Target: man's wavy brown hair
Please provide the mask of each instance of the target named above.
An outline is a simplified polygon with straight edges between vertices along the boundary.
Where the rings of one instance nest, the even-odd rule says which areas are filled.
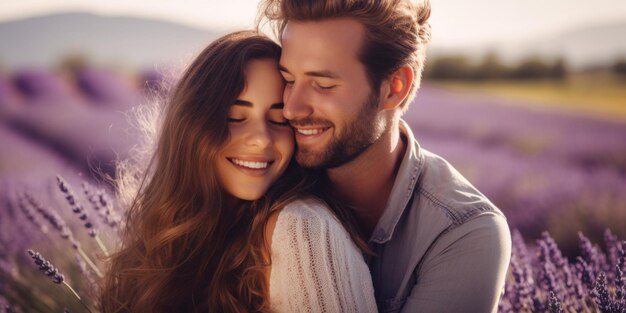
[[[292,160],[287,170],[262,198],[255,201],[241,201],[233,207],[225,204],[225,193],[221,188],[212,169],[216,156],[229,137],[227,118],[229,107],[245,87],[245,67],[253,59],[279,59],[280,47],[273,41],[252,31],[244,31],[227,35],[215,41],[202,51],[180,78],[166,104],[161,128],[149,166],[142,173],[136,195],[130,204],[120,250],[110,258],[110,265],[101,286],[100,305],[102,312],[263,312],[269,310],[267,277],[268,261],[268,248],[263,234],[270,214],[298,197],[307,196],[314,183]],[[349,229],[358,242],[358,236]]]
[[[273,27],[275,35],[279,38],[289,21],[305,22],[320,21],[337,18],[354,18],[365,26],[365,37],[359,56],[361,63],[365,66],[371,87],[375,92],[379,89],[382,81],[406,63],[412,67],[415,77],[407,98],[402,104],[403,111],[407,109],[421,83],[421,77],[424,67],[426,47],[431,38],[431,30],[428,20],[430,16],[431,8],[429,0],[424,0],[414,3],[409,0],[263,0],[260,5],[260,13],[257,19],[257,27],[261,27],[264,21],[269,21]]]

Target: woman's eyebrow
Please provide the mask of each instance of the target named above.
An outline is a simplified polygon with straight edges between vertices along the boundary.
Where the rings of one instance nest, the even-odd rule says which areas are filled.
[[[251,102],[243,100],[237,99],[236,99],[234,103],[234,105],[237,105],[247,107],[251,107],[254,105]]]
[[[235,105],[247,107],[253,107],[253,105],[251,102],[243,100],[238,99],[237,98],[233,104],[234,105]],[[283,109],[284,107],[284,103],[282,102],[277,102],[279,103],[275,103],[271,104],[270,109]]]

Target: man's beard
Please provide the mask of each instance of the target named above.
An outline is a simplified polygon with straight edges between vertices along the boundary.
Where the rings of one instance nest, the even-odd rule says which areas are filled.
[[[353,120],[346,123],[342,133],[337,137],[333,137],[328,145],[322,151],[316,152],[303,148],[297,147],[296,158],[299,165],[306,168],[317,169],[336,168],[348,163],[356,158],[380,138],[384,130],[384,126],[378,115],[378,96],[374,93],[370,93],[358,114]],[[333,124],[329,121],[316,121],[316,123],[325,124]],[[295,122],[298,124],[306,124],[311,122],[303,120]]]

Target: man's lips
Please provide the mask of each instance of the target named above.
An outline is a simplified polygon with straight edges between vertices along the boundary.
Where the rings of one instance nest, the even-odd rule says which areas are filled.
[[[320,126],[316,127],[307,127],[303,128],[299,127],[295,127],[295,137],[298,145],[313,145],[317,144],[326,137],[326,134],[328,134],[331,127],[325,126]]]

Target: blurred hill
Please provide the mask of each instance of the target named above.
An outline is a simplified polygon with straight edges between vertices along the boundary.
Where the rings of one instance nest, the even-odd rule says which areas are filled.
[[[526,54],[535,53],[540,55],[556,57],[561,56],[565,58],[570,66],[574,68],[579,68],[593,66],[603,66],[609,64],[619,58],[626,56],[626,40],[622,40],[626,35],[626,22],[622,22],[576,29],[557,35],[539,39],[535,42],[531,42],[522,49],[513,47],[504,50],[504,54],[513,55],[515,51],[521,51],[526,50]]]
[[[563,58],[570,68],[577,70],[593,67],[608,67],[617,60],[626,56],[626,41],[622,39],[626,34],[626,21],[621,22],[614,22],[577,28],[554,34],[547,34],[543,37],[528,41],[520,41],[514,38],[509,38],[490,45],[448,48],[436,47],[436,30],[433,30],[434,38],[430,56],[457,54],[461,54],[478,59],[489,53],[497,53],[506,63],[516,63],[526,58],[535,57],[546,59],[554,59]]]
[[[0,23],[0,66],[14,69],[26,67],[50,67],[69,56],[80,56],[85,58],[91,63],[107,65],[119,65],[135,69],[152,67],[156,64],[175,63],[197,52],[217,36],[219,32],[200,29],[160,20],[132,17],[112,17],[83,13],[64,13],[42,16]]]
[[[67,56],[84,56],[90,63],[127,66],[134,69],[152,67],[156,64],[179,62],[194,53],[224,31],[200,29],[162,20],[131,17],[102,16],[86,13],[73,12],[34,17],[0,23],[0,67],[13,69],[36,66],[51,67]],[[467,56],[479,58],[490,52],[496,53],[506,62],[517,62],[521,59],[529,57],[554,58],[562,57],[569,67],[575,70],[595,66],[605,66],[626,55],[626,41],[620,40],[626,33],[626,21],[594,25],[573,29],[528,41],[521,41],[515,38],[507,38],[491,45],[476,45],[468,47],[445,48],[437,45],[437,29],[433,30],[434,39],[431,48],[431,56],[460,53]]]

